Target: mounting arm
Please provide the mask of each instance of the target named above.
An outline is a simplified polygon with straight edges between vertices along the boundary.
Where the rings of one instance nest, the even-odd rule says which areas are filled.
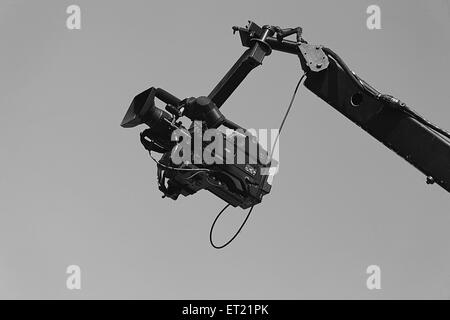
[[[265,56],[270,54],[273,50],[298,55],[301,65],[307,77],[304,83],[307,88],[368,133],[410,163],[427,176],[427,184],[437,183],[450,193],[450,143],[449,134],[443,130],[433,125],[409,108],[401,101],[389,95],[381,94],[352,72],[345,64],[340,57],[331,50],[321,46],[314,46],[309,44],[301,38],[301,28],[291,29],[281,29],[277,27],[265,26],[261,28],[253,22],[249,22],[248,26],[244,28],[234,26],[233,30],[239,32],[242,44],[249,48],[242,56],[208,96],[219,108],[238,86],[252,69],[261,64]],[[297,33],[297,41],[284,40],[284,36]]]

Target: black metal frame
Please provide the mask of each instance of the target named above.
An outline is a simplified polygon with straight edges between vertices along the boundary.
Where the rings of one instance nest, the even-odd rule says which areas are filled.
[[[282,29],[272,26],[260,27],[251,21],[246,28],[234,27],[233,31],[238,31],[243,45],[248,48],[226,74],[207,97],[189,98],[182,101],[164,90],[151,88],[136,96],[122,122],[122,127],[133,127],[141,123],[147,123],[151,128],[145,131],[152,142],[142,142],[148,150],[164,153],[171,149],[171,142],[166,141],[179,116],[186,116],[192,120],[206,120],[207,124],[215,127],[222,124],[235,129],[240,127],[223,116],[218,110],[251,71],[262,63],[265,57],[275,50],[299,56],[301,66],[306,74],[305,86],[319,97],[386,146],[410,163],[427,176],[427,184],[436,182],[450,193],[450,142],[440,134],[438,130],[393,97],[379,93],[360,78],[351,72],[339,56],[327,48],[311,45],[301,38],[301,28],[289,29]],[[258,180],[258,186],[252,184],[247,187],[252,190],[243,197],[221,187],[193,186],[192,182],[176,171],[172,171],[173,184],[179,182],[181,190],[177,187],[171,197],[175,199],[181,191],[185,195],[194,193],[200,188],[206,188],[234,206],[238,205],[245,208],[261,201],[263,195],[270,192],[270,186],[267,182],[267,177]],[[222,166],[219,171],[228,172],[239,181],[245,178],[246,173],[238,166]],[[153,101],[155,97],[167,103],[166,109],[169,113],[156,107]],[[283,37],[297,33],[297,41],[287,40]],[[170,165],[170,161],[163,156],[160,163]]]
[[[273,50],[297,55],[306,74],[305,86],[314,93],[353,122],[414,166],[427,176],[427,184],[436,182],[450,193],[450,144],[448,140],[413,117],[400,109],[393,108],[364,91],[355,82],[354,76],[349,75],[337,61],[328,55],[324,58],[322,47],[309,45],[301,39],[296,42],[273,36],[275,32],[275,27],[265,26],[261,28],[251,21],[246,28],[234,27],[233,30],[239,32],[243,47],[249,47],[208,96],[219,108],[254,68],[261,64],[265,56],[270,54]],[[312,46],[317,50],[317,55],[312,58],[310,53]],[[322,64],[318,59],[322,59],[327,63]]]
[[[265,42],[267,38],[274,34],[274,30],[267,26],[263,27],[262,29],[253,24],[255,30],[253,30],[255,36],[251,39],[249,39],[248,44],[249,49],[246,50],[237,61],[216,86],[208,96],[216,105],[219,109],[223,104],[251,71],[256,67],[262,64],[262,62],[265,56],[271,54],[271,46]]]

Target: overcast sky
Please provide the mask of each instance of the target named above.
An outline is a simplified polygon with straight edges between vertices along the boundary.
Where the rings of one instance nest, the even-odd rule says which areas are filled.
[[[423,175],[302,86],[280,140],[280,169],[271,192],[255,209],[242,234],[224,251],[215,251],[208,243],[209,226],[224,202],[205,191],[176,201],[162,199],[156,184],[156,168],[139,142],[139,131],[145,128],[125,129],[118,126],[134,95],[152,86],[161,87],[182,98],[208,94],[244,50],[237,35],[232,36],[232,25],[246,26],[247,20],[286,27],[303,26],[305,39],[314,44],[323,44],[336,51],[357,74],[382,92],[393,94],[439,126],[450,129],[449,51],[450,20],[449,1],[336,1],[328,0],[298,1],[2,1],[0,5],[0,38],[2,42],[0,65],[0,298],[286,298],[450,298],[450,196],[438,185],[427,186]],[[244,127],[276,129],[302,72],[296,56],[275,52],[253,71],[221,109],[226,116]],[[232,209],[218,225],[216,241],[227,241],[246,214],[240,209]],[[82,290],[69,291],[66,287],[66,267],[75,264],[82,269]],[[366,267],[377,264],[382,270],[382,290],[369,291],[366,287]],[[81,30],[66,29],[66,7],[75,3],[81,7]],[[368,30],[366,8],[373,3],[381,7],[382,30]]]

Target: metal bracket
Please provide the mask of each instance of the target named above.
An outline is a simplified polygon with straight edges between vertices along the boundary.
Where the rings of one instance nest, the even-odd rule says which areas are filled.
[[[306,62],[306,66],[313,72],[318,72],[323,70],[327,68],[329,64],[329,61],[327,56],[322,49],[323,46],[316,45],[312,45],[305,43],[300,43],[298,46],[302,55]]]

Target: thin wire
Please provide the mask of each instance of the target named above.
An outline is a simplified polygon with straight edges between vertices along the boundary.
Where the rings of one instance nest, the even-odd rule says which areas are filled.
[[[153,156],[149,150],[149,154],[151,158],[157,165],[167,169],[169,170],[188,171],[208,171],[206,172],[214,171],[206,168],[178,168],[166,165],[161,163],[160,161],[153,157]]]
[[[434,124],[428,120],[406,105],[403,106],[403,111],[406,111],[405,112],[416,120],[425,125],[425,126],[441,135],[442,137],[448,139],[446,140],[450,140],[450,133],[444,129]]]
[[[334,52],[330,49],[324,47],[323,50],[326,54],[332,57],[343,69],[352,79],[359,88],[363,91],[369,92],[378,99],[382,98],[386,96],[378,91],[361,79],[352,71],[349,68],[343,60]],[[404,104],[400,109],[402,111],[430,129],[436,132],[445,138],[450,139],[450,133],[434,124]]]
[[[275,148],[282,130],[288,115],[291,109],[297,93],[299,87],[304,78],[305,78],[306,74],[303,74],[299,80],[296,86],[292,96],[288,107],[282,120],[277,134],[271,152],[270,159],[272,158]]]
[[[187,180],[192,178],[202,172],[203,171],[196,171],[198,172],[194,172],[191,176],[185,178],[183,178]]]
[[[213,233],[214,227],[217,221],[225,210],[231,205],[227,204],[219,213],[214,220],[211,226],[209,236],[211,245],[216,249],[220,249],[224,248],[230,244],[239,234],[249,218],[252,211],[254,207],[254,205],[250,208],[248,213],[245,219],[233,237],[224,244],[219,246],[215,245],[213,239]]]
[[[230,244],[239,234],[243,228],[250,216],[253,210],[254,206],[253,204],[248,212],[246,217],[241,225],[233,237],[224,244],[219,246],[215,245],[213,239],[213,231],[216,223],[220,217],[231,204],[227,204],[219,213],[214,220],[211,226],[209,236],[211,246],[216,249],[220,249],[224,248]],[[291,109],[297,93],[299,87],[304,78],[305,78],[306,74],[303,74],[299,80],[296,86],[292,96],[288,107],[285,113],[281,123],[273,146],[271,152],[270,159],[272,158],[275,147],[288,115]]]

